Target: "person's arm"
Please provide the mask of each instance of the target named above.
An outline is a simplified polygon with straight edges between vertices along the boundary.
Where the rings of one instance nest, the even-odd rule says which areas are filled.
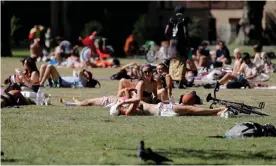
[[[239,68],[237,74],[239,75],[244,74],[242,75],[246,74],[244,72],[244,63],[242,63]]]
[[[126,69],[127,67],[132,66],[138,66],[138,64],[134,62],[130,62],[132,63],[129,63],[121,67],[120,70]]]
[[[170,98],[172,95],[172,87],[173,85],[171,76],[168,74],[167,73],[165,78],[167,87],[168,94],[168,98]]]
[[[152,92],[154,96],[153,99],[154,100],[156,100],[158,98],[157,91],[157,83],[158,82],[154,81],[154,85],[153,92]]]
[[[39,82],[39,77],[37,72],[32,72],[30,80],[27,79],[25,75],[21,74],[22,78],[23,81],[25,85],[30,86],[34,85],[35,83]]]
[[[142,80],[138,82],[135,88],[136,90],[137,88],[137,97],[139,100],[143,100],[143,96],[144,84],[144,80],[143,82]]]
[[[258,54],[255,54],[253,62],[255,65],[256,63],[259,58]]]
[[[241,65],[240,66],[240,61],[238,60],[236,60],[234,64],[233,71],[234,74],[237,74],[239,69]]]
[[[251,79],[256,77],[257,75],[257,67],[255,67],[257,66],[253,67],[252,72],[250,75],[245,77],[247,79]]]
[[[136,89],[130,88],[132,89],[126,88],[122,89],[121,89],[118,94],[117,96],[119,97],[123,97],[124,95],[127,99],[131,98],[132,95],[130,93]]]
[[[135,114],[135,113],[137,110],[138,105],[139,107],[140,99],[136,98],[133,98],[125,100],[120,103],[119,103],[117,107],[120,107],[125,104],[130,104],[128,108],[124,111],[127,116]]]

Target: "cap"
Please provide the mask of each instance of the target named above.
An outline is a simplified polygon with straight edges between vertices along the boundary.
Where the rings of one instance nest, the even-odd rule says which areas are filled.
[[[119,114],[119,110],[117,108],[118,104],[114,104],[114,105],[110,107],[110,115],[113,116],[118,116]]]

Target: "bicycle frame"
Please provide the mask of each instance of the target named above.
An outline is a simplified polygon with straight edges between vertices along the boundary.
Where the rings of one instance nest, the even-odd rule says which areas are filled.
[[[214,97],[211,96],[211,93],[209,93],[206,99],[207,102],[212,101],[211,105],[210,103],[210,108],[213,108],[213,105],[220,104],[226,106],[226,107],[231,109],[234,114],[242,113],[246,114],[250,114],[249,115],[253,113],[258,115],[265,116],[270,116],[267,114],[263,113],[256,110],[254,109],[258,109],[261,110],[265,107],[265,103],[264,102],[260,102],[258,107],[247,105],[243,103],[235,102],[226,100],[218,99],[216,97],[216,92],[220,91],[219,90],[219,84],[217,84],[214,90]]]

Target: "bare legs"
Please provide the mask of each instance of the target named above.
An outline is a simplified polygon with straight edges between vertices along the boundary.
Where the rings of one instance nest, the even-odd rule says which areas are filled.
[[[224,107],[212,109],[202,108],[194,106],[187,106],[173,105],[173,110],[178,114],[180,115],[178,116],[188,115],[192,115],[209,116],[214,116],[219,115],[223,112],[226,111],[226,108]]]
[[[126,79],[122,78],[119,83],[119,88],[118,89],[117,96],[121,96],[118,94],[120,93],[122,89],[126,88],[130,88],[130,89],[135,87],[135,83],[133,83],[130,81]]]
[[[219,81],[220,84],[222,85],[226,83],[230,80],[236,80],[237,78],[238,77],[232,74],[228,73],[222,77]]]
[[[40,69],[41,77],[40,81],[40,85],[44,85],[45,81],[50,78],[54,80],[58,80],[60,77],[59,73],[58,72],[54,66],[52,65],[42,65]]]
[[[19,103],[17,104],[22,105],[28,105],[33,104],[35,103],[30,103],[21,93],[19,90],[10,90],[12,91],[7,92],[15,98],[13,99],[19,100]],[[1,98],[1,108],[8,106],[12,106],[11,103],[6,103],[7,101]],[[4,93],[3,96],[9,99],[10,99],[10,95],[9,97],[8,95]]]
[[[85,101],[80,101],[74,98],[73,97],[73,102],[69,102],[67,103],[63,100],[65,99],[60,98],[60,102],[63,104],[68,105],[83,106],[101,106],[102,104],[102,98],[98,98],[83,100]]]

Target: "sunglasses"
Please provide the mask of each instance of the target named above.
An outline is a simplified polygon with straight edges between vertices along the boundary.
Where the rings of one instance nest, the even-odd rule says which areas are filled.
[[[144,74],[148,74],[147,73],[149,74],[153,72],[151,71],[143,71]]]

